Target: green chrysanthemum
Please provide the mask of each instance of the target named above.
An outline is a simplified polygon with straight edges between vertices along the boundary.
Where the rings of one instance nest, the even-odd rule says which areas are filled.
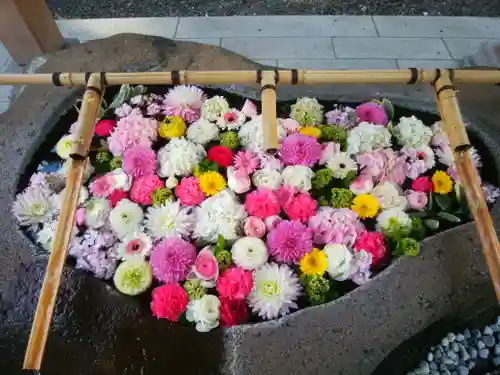
[[[349,208],[354,197],[354,195],[349,189],[341,188],[332,188],[332,196],[330,202],[332,207],[335,208]]]
[[[129,260],[121,263],[117,268],[113,278],[114,284],[118,291],[127,295],[134,296],[145,292],[151,285],[153,276],[152,275],[152,269],[150,264],[143,260]]]
[[[161,205],[172,199],[172,192],[170,189],[166,188],[157,188],[151,193],[151,197],[153,205],[158,206],[156,205]]]
[[[395,217],[389,219],[388,225],[382,229],[383,234],[390,239],[394,241],[398,241],[399,239],[404,238],[410,236],[412,228],[407,226],[401,225],[397,218],[393,218]]]
[[[319,205],[322,206],[330,206],[330,202],[327,197],[323,196],[320,196],[317,200]]]
[[[415,239],[418,240],[422,240],[425,236],[425,234],[426,230],[422,220],[420,218],[416,217],[411,217],[412,222],[412,226],[410,236]]]
[[[317,171],[316,172],[312,180],[312,183],[313,187],[317,189],[321,189],[328,185],[332,180],[333,178],[333,172],[328,168],[324,168]]]
[[[348,135],[346,129],[340,126],[334,125],[323,125],[319,127],[321,131],[321,136],[320,141],[325,142],[335,142],[341,145],[341,148],[344,149],[346,148],[347,140]]]
[[[232,259],[231,254],[229,251],[225,250],[220,250],[215,253],[216,260],[217,259],[220,271],[224,271],[226,269],[232,264]]]
[[[240,144],[239,140],[238,133],[234,131],[230,131],[220,134],[220,144],[233,150],[237,149],[238,148]]]
[[[396,249],[396,253],[398,254],[402,254],[410,256],[417,256],[419,253],[420,247],[420,243],[416,240],[412,238],[402,238],[398,240]]]
[[[190,300],[195,300],[200,299],[206,294],[206,290],[205,289],[202,285],[200,280],[194,279],[192,280],[187,280],[184,284],[184,288],[186,291]]]
[[[121,168],[122,164],[122,159],[118,157],[113,157],[110,162],[110,166],[112,170],[113,169]]]
[[[112,154],[107,151],[101,151],[97,153],[96,157],[96,161],[100,163],[109,163],[112,159]]]
[[[330,284],[328,280],[323,277],[316,276],[314,277],[302,277],[301,281],[304,287],[308,300],[311,305],[317,305],[325,303],[328,299],[328,294],[330,290]]]

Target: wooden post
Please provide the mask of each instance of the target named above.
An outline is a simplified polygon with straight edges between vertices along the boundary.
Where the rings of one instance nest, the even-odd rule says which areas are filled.
[[[63,46],[65,42],[55,21],[44,0],[0,0],[0,39],[15,62],[20,65],[26,65],[35,57],[42,54],[54,52],[60,50]]]
[[[264,141],[264,149],[271,154],[275,154],[278,150],[279,146],[278,131],[276,101],[276,81],[275,72],[271,71],[264,71],[262,74],[261,86],[262,108],[262,122]]]

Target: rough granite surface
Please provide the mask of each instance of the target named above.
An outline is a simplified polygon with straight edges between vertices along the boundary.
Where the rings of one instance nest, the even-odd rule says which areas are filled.
[[[199,334],[193,329],[153,318],[148,311],[148,299],[129,298],[121,295],[102,282],[80,271],[66,266],[42,368],[43,375],[104,375],[203,374],[279,375],[304,374],[369,375],[386,356],[403,341],[450,314],[467,317],[496,303],[474,224],[469,223],[426,240],[420,256],[400,259],[369,283],[329,304],[303,310],[277,321]],[[57,88],[50,86],[28,86],[0,120],[0,230],[3,249],[0,254],[0,374],[21,374],[22,361],[47,260],[18,229],[10,213],[18,177],[47,133],[81,93],[81,89]],[[101,71],[197,69],[255,69],[258,65],[238,55],[215,47],[151,37],[126,34],[77,46],[49,57],[39,72],[68,71]],[[283,87],[278,90],[279,100],[308,94],[324,99],[361,100],[374,96],[386,96],[396,104],[436,112],[430,87],[373,85],[353,86],[335,85],[315,88]],[[496,171],[500,161],[500,133],[496,128],[499,111],[500,88],[466,86],[460,92],[464,118],[470,123],[471,130],[490,150],[484,166]],[[257,88],[234,85],[223,88],[251,97],[257,95]],[[500,229],[500,206],[494,208],[494,224]]]

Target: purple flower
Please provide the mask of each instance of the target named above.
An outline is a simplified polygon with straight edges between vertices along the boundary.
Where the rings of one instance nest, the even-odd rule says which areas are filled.
[[[314,137],[307,136],[300,133],[294,133],[283,140],[280,147],[280,158],[285,165],[305,165],[311,167],[319,161],[322,151],[322,147]]]
[[[350,277],[352,281],[359,285],[365,284],[369,279],[371,275],[370,269],[372,262],[372,255],[368,252],[363,250],[354,253],[354,257],[351,266],[350,272],[351,276]]]
[[[368,102],[360,105],[356,107],[355,111],[360,122],[368,122],[374,124],[387,126],[388,120],[385,110],[383,106],[375,102]]]
[[[154,247],[151,254],[150,263],[153,269],[153,273],[156,278],[165,283],[176,283],[186,279],[194,264],[196,259],[196,248],[190,243],[179,238],[169,238],[162,241]]]
[[[326,244],[330,243],[337,244],[342,244],[348,247],[352,247],[358,237],[364,230],[364,225],[360,222],[356,213],[351,210],[346,208],[336,209],[329,207],[320,207],[317,213],[309,219],[308,227],[313,231],[313,241],[317,244]]]
[[[134,178],[149,175],[155,174],[156,168],[156,154],[150,147],[135,146],[128,149],[124,152],[123,159],[123,165],[122,167],[125,172]]]
[[[357,117],[354,109],[349,107],[340,107],[336,106],[334,109],[326,113],[327,124],[332,125],[338,125],[343,127],[350,128],[356,125],[356,121]]]
[[[309,229],[299,221],[282,221],[273,229],[269,233],[267,239],[267,243],[270,255],[280,262],[298,264],[299,262],[305,254],[311,252],[313,243],[311,230]]]

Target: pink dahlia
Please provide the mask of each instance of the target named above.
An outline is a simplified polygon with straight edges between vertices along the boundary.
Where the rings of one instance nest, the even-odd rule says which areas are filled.
[[[164,114],[171,116],[180,116],[187,122],[192,123],[200,118],[201,110],[202,105],[206,97],[202,90],[196,86],[188,85],[179,85],[169,90],[163,101],[163,106]]]
[[[352,247],[359,235],[366,230],[355,212],[347,208],[337,209],[329,207],[320,207],[317,213],[309,219],[308,226],[313,232],[313,240],[315,244],[326,244],[330,243],[337,244],[342,244],[349,247]]]
[[[164,182],[156,175],[147,175],[134,179],[132,186],[130,190],[130,196],[131,200],[141,205],[152,205],[152,200],[151,195],[156,189],[165,187]]]
[[[291,220],[298,220],[306,224],[310,218],[315,215],[317,207],[317,202],[311,197],[309,193],[301,193],[296,196],[288,201],[283,207],[286,214]]]
[[[142,146],[134,146],[129,148],[124,152],[123,156],[123,160],[122,167],[125,172],[134,178],[140,177],[146,175],[151,175],[155,173],[156,169],[156,163],[157,161],[155,152],[151,148]]]
[[[366,231],[360,235],[354,245],[354,249],[359,252],[363,250],[371,254],[372,256],[372,265],[375,265],[381,261],[385,257],[387,253],[387,249],[385,245],[385,241],[383,233],[378,232],[370,232]]]
[[[285,221],[280,222],[273,230],[272,228],[267,237],[267,243],[270,255],[280,262],[298,264],[299,262],[305,254],[311,252],[313,245],[311,230],[298,221]]]
[[[270,216],[278,215],[281,210],[276,193],[270,189],[266,188],[259,188],[246,195],[245,200],[245,208],[249,215],[254,216],[263,219]]]
[[[319,161],[322,152],[322,148],[319,142],[313,137],[307,136],[300,133],[296,133],[288,136],[283,140],[280,146],[280,158],[285,165],[305,165],[311,167]]]
[[[199,184],[199,179],[194,177],[184,177],[176,187],[175,189],[175,193],[179,200],[183,205],[190,206],[197,205],[201,203],[205,198],[204,194]]]
[[[368,102],[360,105],[356,107],[355,111],[358,118],[360,122],[367,122],[379,125],[387,125],[388,121],[387,115],[383,106],[375,102]]]
[[[112,193],[114,189],[113,185],[114,181],[113,177],[108,174],[101,176],[97,177],[90,185],[90,191],[93,196],[100,197],[108,197]]]
[[[151,309],[153,316],[175,322],[179,321],[180,316],[186,311],[189,300],[187,293],[179,284],[167,284],[158,287],[153,290],[152,295]]]
[[[246,298],[251,293],[253,286],[253,279],[252,272],[239,267],[231,267],[223,272],[217,280],[216,288],[220,297],[226,297],[226,298],[242,300]]]
[[[127,116],[120,119],[111,135],[107,139],[110,152],[115,156],[121,156],[126,149],[133,146],[137,146],[150,147],[153,141],[157,140],[158,121],[152,118],[143,117],[141,114],[134,111]]]
[[[185,280],[195,263],[196,257],[196,249],[194,245],[180,238],[171,237],[162,241],[153,248],[150,259],[150,263],[152,267],[154,276],[159,280],[165,283],[176,283]]]
[[[244,173],[248,175],[252,174],[258,168],[260,164],[260,160],[257,155],[250,151],[239,151],[234,157],[233,167],[236,169],[234,170]]]

